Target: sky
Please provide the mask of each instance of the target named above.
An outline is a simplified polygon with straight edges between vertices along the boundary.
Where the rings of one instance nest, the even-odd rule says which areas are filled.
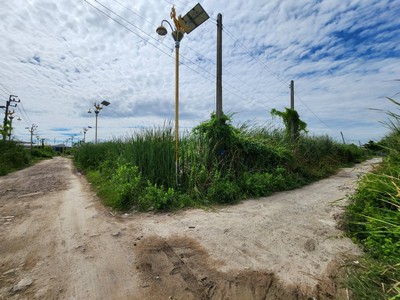
[[[222,60],[223,112],[232,115],[233,123],[267,127],[273,129],[283,127],[281,120],[271,117],[271,109],[283,110],[290,105],[290,81],[294,79],[295,95],[295,108],[307,125],[310,135],[327,135],[340,142],[343,136],[346,143],[364,144],[370,140],[378,141],[390,131],[385,125],[388,116],[383,112],[399,110],[387,97],[400,100],[400,0],[220,0],[199,0],[210,18],[189,34],[185,34],[180,44],[179,69],[179,125],[181,134],[209,119],[216,106],[216,66],[217,14],[222,13]],[[0,0],[0,105],[4,105],[11,95],[17,95],[20,101],[15,108],[13,138],[29,142],[32,123],[37,126],[34,137],[38,136],[50,144],[83,140],[83,128],[93,127],[86,132],[86,142],[95,141],[95,124],[94,104],[105,100],[111,103],[98,114],[98,141],[129,137],[142,129],[173,125],[175,116],[175,45],[170,33],[162,39],[155,32],[163,19],[170,21],[170,11],[174,4],[178,15],[184,15],[196,5],[198,1],[172,0]]]

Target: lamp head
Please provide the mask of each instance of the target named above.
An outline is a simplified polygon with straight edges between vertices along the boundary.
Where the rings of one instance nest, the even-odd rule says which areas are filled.
[[[167,29],[162,25],[161,25],[156,29],[156,33],[161,36],[165,36],[167,33]]]

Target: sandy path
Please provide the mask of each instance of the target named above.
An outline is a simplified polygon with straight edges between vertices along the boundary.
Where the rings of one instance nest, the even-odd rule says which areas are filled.
[[[0,178],[0,299],[309,299],[328,299],[343,292],[336,284],[335,268],[343,257],[360,253],[357,247],[336,228],[336,219],[342,210],[343,201],[337,201],[352,191],[359,176],[370,170],[372,165],[379,161],[374,160],[343,170],[337,175],[295,191],[279,193],[267,198],[246,201],[238,205],[205,211],[196,209],[166,214],[138,213],[113,215],[101,205],[83,176],[73,170],[70,160],[63,158],[57,158],[37,164],[30,168]]]

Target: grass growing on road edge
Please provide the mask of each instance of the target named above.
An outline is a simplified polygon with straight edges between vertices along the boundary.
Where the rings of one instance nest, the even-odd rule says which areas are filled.
[[[29,149],[25,149],[22,145],[19,144],[14,141],[7,141],[0,140],[0,177],[14,171],[30,166],[33,163],[38,160],[54,156],[54,151],[50,148],[46,147],[42,149],[43,148],[34,148],[31,153]]]
[[[179,187],[175,183],[175,150],[174,133],[168,124],[161,128],[146,129],[125,140],[118,139],[113,141],[96,144],[83,144],[74,150],[74,161],[78,168],[96,178],[97,189],[105,195],[104,202],[115,209],[124,210],[134,207],[140,210],[171,210],[191,206],[201,206],[213,204],[230,204],[246,198],[265,196],[277,191],[295,188],[332,174],[342,165],[359,161],[365,152],[357,146],[338,144],[326,136],[318,137],[299,136],[296,141],[289,140],[284,131],[258,127],[243,126],[233,127],[230,117],[224,116],[218,119],[213,114],[211,119],[202,123],[191,132],[180,137],[179,146]]]
[[[400,116],[390,112],[392,119],[389,123],[391,132],[381,143],[388,154],[384,159],[383,163],[377,170],[367,175],[361,180],[356,194],[351,197],[351,202],[346,211],[345,222],[351,237],[362,245],[366,254],[360,262],[349,269],[349,278],[347,285],[353,292],[355,299],[387,299],[396,300],[400,299],[400,125]],[[400,104],[390,99],[396,106]]]

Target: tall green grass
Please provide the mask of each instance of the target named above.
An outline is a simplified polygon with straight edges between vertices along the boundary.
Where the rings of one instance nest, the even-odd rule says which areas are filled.
[[[0,140],[0,177],[14,171],[30,166],[32,162],[42,159],[54,157],[55,153],[52,149],[47,147],[41,148],[35,148],[31,151],[14,141]]]
[[[0,175],[5,175],[10,172],[21,168],[28,165],[30,161],[30,156],[28,152],[20,145],[12,141],[0,140]]]
[[[400,126],[400,116],[392,112],[388,112],[391,119],[388,124],[391,130],[390,134],[380,142],[383,151],[387,153],[382,165],[372,173],[365,176],[359,185],[357,192],[351,199],[351,203],[347,209],[345,221],[350,235],[363,246],[366,254],[360,264],[350,269],[350,278],[348,284],[357,299],[400,299]],[[399,103],[391,99],[397,106]]]
[[[357,147],[341,145],[326,137],[299,137],[295,144],[289,142],[284,131],[266,129],[262,127],[246,126],[234,127],[231,123],[231,119],[227,116],[218,119],[213,115],[210,120],[202,123],[192,131],[180,137],[179,146],[179,164],[178,185],[176,185],[174,132],[168,124],[163,127],[148,129],[138,132],[123,140],[119,139],[99,144],[84,144],[75,150],[75,162],[79,168],[91,172],[91,176],[103,179],[102,187],[104,195],[110,195],[113,189],[117,196],[105,202],[117,209],[129,209],[133,207],[144,210],[153,209],[177,209],[185,206],[234,203],[241,199],[268,195],[276,191],[290,189],[329,175],[344,163],[356,161],[362,157],[364,151]]]

